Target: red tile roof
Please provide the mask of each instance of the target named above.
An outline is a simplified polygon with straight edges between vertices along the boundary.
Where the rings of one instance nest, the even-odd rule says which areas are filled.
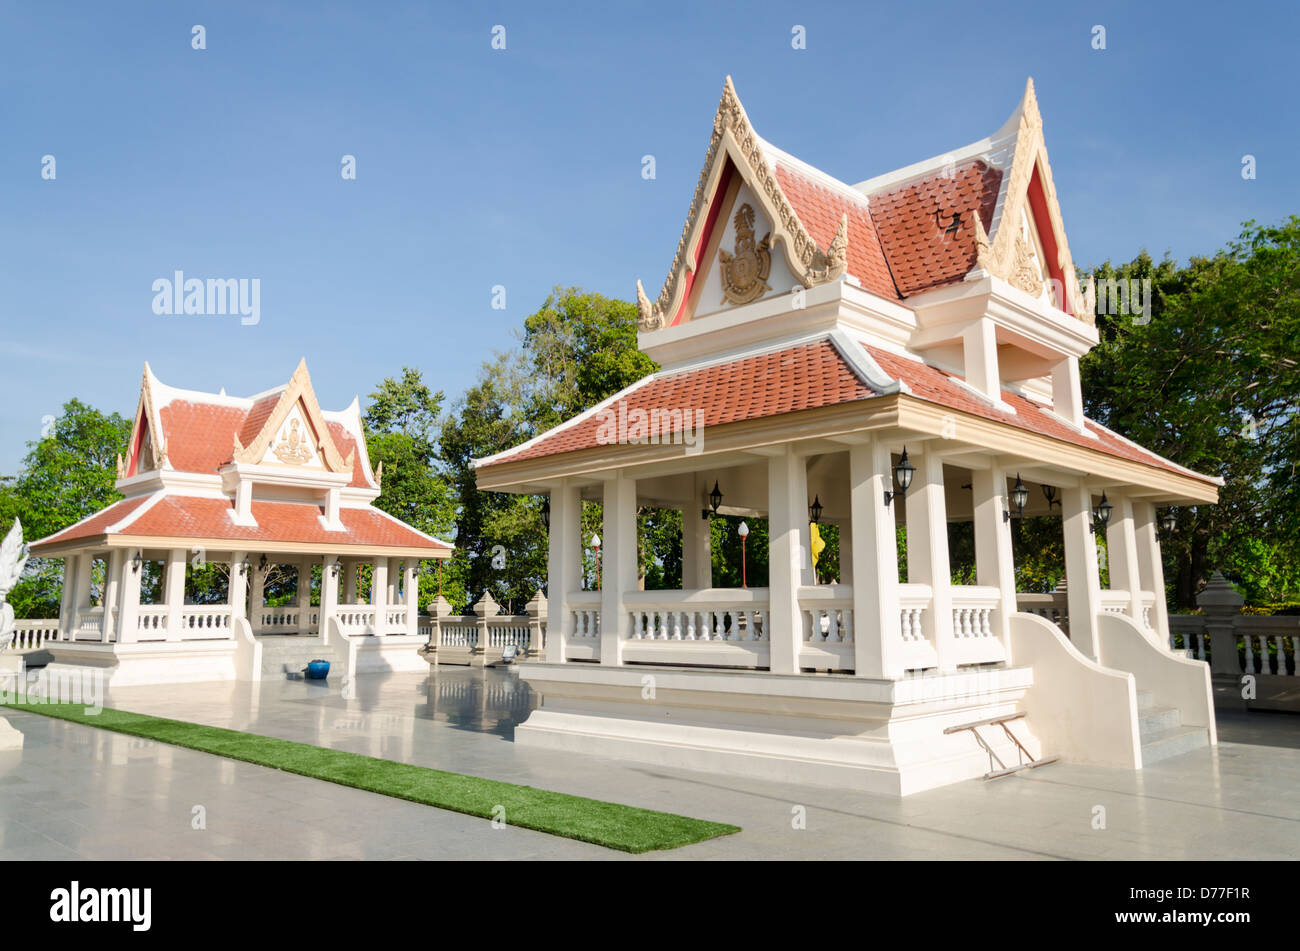
[[[977,255],[972,211],[977,208],[986,231],[990,228],[1002,176],[1002,172],[979,161],[973,161],[957,167],[948,175],[939,173],[890,191],[870,195],[871,217],[897,287],[903,297],[960,280],[975,266]],[[960,216],[954,231],[954,216]]]
[[[897,299],[899,295],[881,247],[881,243],[865,197],[856,197],[827,187],[798,170],[778,161],[774,168],[777,181],[798,218],[823,251],[828,248],[838,228],[842,215],[848,214],[848,237],[847,270],[865,289],[888,299]]]
[[[227,500],[167,495],[117,533],[126,536],[217,539],[248,543],[253,546],[260,542],[300,543],[306,545],[350,545],[377,548],[389,547],[420,548],[436,551],[451,551],[451,546],[428,538],[395,519],[374,508],[342,508],[339,515],[346,531],[328,531],[320,525],[321,508],[308,504],[252,501],[251,508],[258,527],[238,526],[231,521],[232,504]],[[106,528],[134,512],[146,499],[135,498],[117,502],[91,519],[33,544],[34,552],[47,545],[102,535]]]
[[[1108,454],[1181,474],[1190,472],[1119,437],[1092,421],[1085,421],[1086,428],[1098,437],[1092,438],[1059,421],[1040,404],[1004,389],[1001,399],[1015,410],[1014,415],[998,410],[955,381],[962,378],[916,360],[905,358],[869,345],[863,346],[891,378],[902,380],[916,397],[956,410],[1003,423]],[[1215,480],[1201,474],[1189,473],[1209,483]]]
[[[631,410],[705,410],[705,427],[872,398],[879,395],[864,383],[828,339],[724,363],[653,377],[626,390],[608,405],[617,411],[620,402]],[[1015,414],[1000,411],[965,387],[959,377],[923,363],[868,345],[863,347],[891,380],[901,380],[916,398],[1122,458],[1182,474],[1189,472],[1109,432],[1091,421],[1086,424],[1096,439],[1078,432],[1050,415],[1041,405],[1006,390],[1002,399],[1016,410]],[[557,427],[533,442],[484,463],[482,467],[593,448],[601,444],[601,414],[591,414]],[[658,441],[671,441],[663,437],[675,429],[666,427]],[[1195,477],[1211,483],[1212,478],[1193,473]]]
[[[617,413],[622,402],[629,411],[705,410],[704,425],[708,427],[841,403],[875,395],[852,370],[828,340],[812,343],[692,370],[660,376],[627,389],[610,407]],[[599,446],[602,417],[594,413],[551,430],[547,436],[508,455],[510,462]],[[680,427],[669,424],[653,435],[666,442]]]
[[[174,469],[181,471],[212,474],[231,461],[234,435],[238,434],[243,445],[251,443],[261,430],[279,399],[278,395],[259,400],[250,409],[190,400],[172,400],[157,410],[161,421],[169,460]],[[342,458],[346,460],[349,453],[358,447],[356,441],[341,423],[327,420],[328,429]],[[355,456],[350,487],[365,487],[369,485],[366,479],[360,451]]]

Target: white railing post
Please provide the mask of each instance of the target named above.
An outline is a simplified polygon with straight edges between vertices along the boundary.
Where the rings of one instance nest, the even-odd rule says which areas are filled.
[[[1236,622],[1246,601],[1220,572],[1214,572],[1205,588],[1196,598],[1197,605],[1202,609],[1205,619],[1206,630],[1210,640],[1210,661],[1212,673],[1238,676],[1242,673],[1241,662],[1236,648],[1237,630]],[[1157,592],[1157,601],[1161,598],[1161,592]]]
[[[489,592],[485,592],[478,602],[473,606],[472,611],[476,619],[477,642],[473,646],[471,664],[475,666],[485,666],[487,661],[487,652],[491,644],[491,620],[499,616],[501,608]]]
[[[545,647],[544,643],[547,620],[547,599],[544,593],[539,589],[527,604],[525,610],[528,616],[529,636],[529,645],[527,653],[528,658],[537,658],[543,656]]]

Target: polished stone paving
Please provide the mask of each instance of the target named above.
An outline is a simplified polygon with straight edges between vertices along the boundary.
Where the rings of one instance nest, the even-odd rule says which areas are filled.
[[[510,671],[443,667],[432,673],[361,676],[350,699],[338,684],[268,679],[259,685],[213,684],[123,688],[109,693],[108,706],[276,736],[459,772],[742,825],[742,833],[672,851],[633,857],[583,843],[512,827],[494,828],[488,821],[170,746],[21,712],[3,711],[27,743],[22,751],[0,753],[0,859],[662,859],[881,859],[1298,858],[1300,848],[1300,715],[1221,712],[1219,748],[1191,752],[1137,772],[1059,764],[988,783],[976,780],[900,799],[829,788],[793,785],[515,747],[513,729],[539,701]],[[806,814],[806,828],[794,828],[798,810]]]

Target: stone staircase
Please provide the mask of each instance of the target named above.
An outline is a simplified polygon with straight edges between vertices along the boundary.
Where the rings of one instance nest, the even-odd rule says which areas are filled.
[[[1151,692],[1138,689],[1137,694],[1138,715],[1143,767],[1148,766],[1165,759],[1208,746],[1208,730],[1203,727],[1183,727],[1179,710],[1173,707],[1156,707]]]
[[[305,635],[288,635],[284,636],[257,636],[262,648],[262,663],[261,668],[263,676],[284,676],[289,673],[298,674],[313,660],[319,659],[329,661],[331,665],[329,676],[332,680],[340,678],[345,674],[346,659],[335,645],[324,646],[319,638]]]

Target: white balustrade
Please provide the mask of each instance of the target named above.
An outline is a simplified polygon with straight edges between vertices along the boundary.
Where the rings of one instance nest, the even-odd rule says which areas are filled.
[[[168,621],[169,610],[166,605],[143,605],[138,608],[137,623],[137,640],[142,641],[165,640]]]
[[[816,646],[831,644],[851,644],[854,638],[852,589],[850,585],[829,584],[801,587],[798,592],[799,607],[804,621],[802,638],[805,643]]]
[[[358,635],[374,629],[376,610],[374,606],[361,604],[340,604],[335,614],[336,621],[346,635]]]
[[[24,652],[38,650],[47,644],[59,640],[59,620],[55,619],[17,619],[14,623],[14,637],[9,649],[15,652]]]
[[[231,612],[229,606],[223,604],[207,606],[186,606],[181,613],[181,639],[186,640],[209,639],[227,639],[232,637],[232,630]]]
[[[922,585],[905,584],[899,586],[900,624],[902,640],[907,644],[925,644],[927,640],[924,630],[924,614],[929,609],[932,593],[928,586]]]
[[[997,588],[970,586],[953,586],[951,589],[954,637],[959,640],[969,640],[995,637],[992,625],[992,617],[1000,602],[1000,593]]]

